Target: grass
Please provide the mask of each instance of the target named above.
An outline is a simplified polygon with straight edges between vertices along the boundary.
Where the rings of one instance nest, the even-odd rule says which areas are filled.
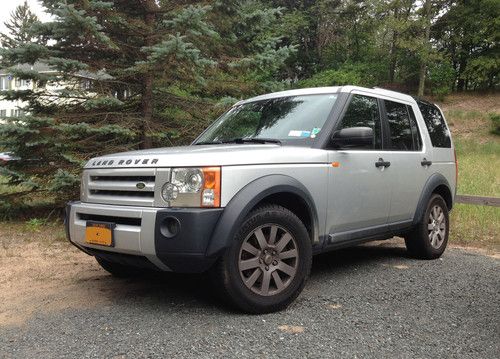
[[[476,247],[483,247],[491,249],[500,250],[500,208],[497,207],[456,204],[452,212],[451,217],[450,239],[451,243],[459,244]]]
[[[495,139],[482,143],[469,139],[463,139],[457,138],[455,141],[459,166],[458,189],[458,194],[478,195],[485,196],[500,197],[500,139]]]
[[[500,197],[500,136],[494,134],[494,123],[491,118],[499,115],[498,105],[500,101],[500,95],[474,96],[457,95],[451,98],[449,102],[441,105],[443,109],[454,138],[459,165],[458,194]],[[500,208],[496,207],[456,204],[451,216],[451,235],[450,239],[452,243],[478,247],[484,247],[500,250]]]

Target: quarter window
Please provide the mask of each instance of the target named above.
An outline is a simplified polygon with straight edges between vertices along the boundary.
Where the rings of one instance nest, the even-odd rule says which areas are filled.
[[[403,104],[385,100],[384,100],[387,115],[387,119],[389,127],[390,137],[389,149],[400,151],[409,151],[413,150],[413,136],[410,121],[410,117],[408,113],[407,106]]]
[[[410,116],[410,121],[413,138],[414,148],[414,150],[419,151],[421,151],[422,147],[422,142],[415,115],[413,110],[411,106],[407,106],[407,109]]]
[[[372,97],[357,95],[353,95],[352,99],[347,110],[344,115],[338,127],[338,130],[355,127],[369,127],[373,129],[374,138],[372,147],[368,148],[363,147],[362,149],[381,149],[382,140],[381,131],[381,125],[380,114],[377,99]]]
[[[449,131],[447,127],[444,119],[440,111],[437,107],[420,102],[418,104],[428,131],[433,147],[450,148],[451,146],[451,137]]]

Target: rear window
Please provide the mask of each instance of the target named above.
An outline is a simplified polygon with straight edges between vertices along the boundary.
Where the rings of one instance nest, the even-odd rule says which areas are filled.
[[[433,147],[450,148],[451,146],[451,137],[449,131],[447,127],[444,119],[441,113],[437,107],[420,102],[418,104],[428,131]]]

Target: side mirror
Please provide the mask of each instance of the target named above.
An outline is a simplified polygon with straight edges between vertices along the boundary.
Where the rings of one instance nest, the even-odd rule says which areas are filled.
[[[331,137],[331,143],[332,147],[337,148],[364,147],[373,147],[373,129],[368,127],[352,127],[350,128],[345,128],[334,132]]]

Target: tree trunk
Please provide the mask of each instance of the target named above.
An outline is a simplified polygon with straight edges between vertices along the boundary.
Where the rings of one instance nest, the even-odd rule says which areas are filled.
[[[431,18],[431,0],[427,0],[424,4],[424,15],[423,13],[424,21],[424,26],[423,51],[421,57],[421,62],[419,72],[419,82],[417,95],[422,96],[424,95],[426,75],[427,66],[429,51],[430,44],[429,43],[430,38]]]
[[[424,94],[425,87],[426,71],[427,67],[426,63],[422,61],[419,71],[419,82],[417,95],[419,96],[423,96]]]
[[[399,34],[398,33],[394,28],[393,31],[390,52],[389,77],[389,82],[393,84],[395,77],[395,73],[397,58],[397,43]],[[395,20],[399,20],[399,7],[394,8],[394,16]]]
[[[142,107],[141,141],[141,149],[147,149],[152,147],[152,139],[148,134],[153,115],[153,109],[154,105],[153,96],[153,83],[154,75],[152,71],[149,71],[145,73],[143,80],[143,90],[141,107]],[[156,17],[155,11],[158,10],[158,6],[154,0],[144,0],[145,12],[145,24],[149,33],[145,37],[145,46],[150,46],[153,44],[154,28]]]
[[[460,58],[458,73],[457,90],[458,91],[460,92],[465,91],[466,87],[466,82],[463,76],[467,64],[467,60],[465,55],[462,54]]]
[[[142,101],[142,114],[143,116],[141,130],[141,149],[147,149],[152,147],[152,140],[148,133],[149,128],[153,115],[153,77],[151,73],[145,75],[144,81]]]

